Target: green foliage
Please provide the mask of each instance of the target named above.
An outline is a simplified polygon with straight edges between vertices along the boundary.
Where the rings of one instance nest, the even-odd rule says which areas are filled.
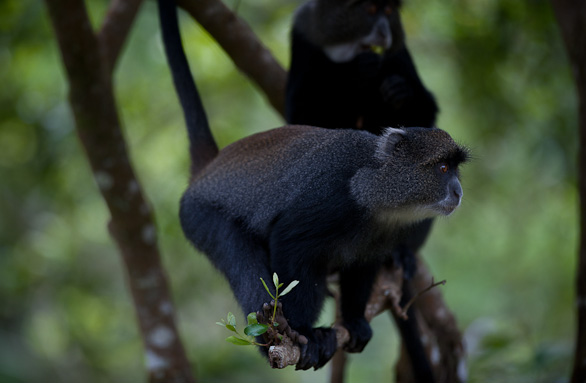
[[[273,273],[273,281],[275,288],[275,295],[272,294],[264,280],[260,278],[263,285],[268,294],[273,298],[274,302],[274,307],[273,314],[271,322],[273,326],[277,327],[278,323],[275,321],[278,304],[278,299],[285,295],[293,289],[300,282],[297,280],[295,280],[290,283],[283,292],[279,293],[279,289],[284,285],[278,281],[279,279],[277,273]]]
[[[562,382],[569,371],[573,337],[573,285],[577,240],[576,175],[577,129],[575,87],[549,3],[545,0],[443,1],[408,0],[403,12],[409,47],[425,84],[434,92],[441,109],[438,125],[472,148],[475,160],[463,170],[464,201],[461,210],[447,220],[438,220],[423,254],[437,278],[450,281],[442,291],[468,337],[470,382]],[[145,378],[142,347],[119,255],[107,232],[108,215],[74,131],[61,61],[42,1],[4,0],[0,2],[0,278],[0,382],[142,382]],[[161,48],[154,2],[144,2],[115,74],[117,99],[132,160],[156,216],[166,272],[170,277],[183,339],[201,382],[327,381],[327,368],[316,372],[272,371],[252,347],[240,349],[217,340],[224,330],[209,323],[210,310],[219,316],[235,307],[228,286],[203,257],[195,254],[184,238],[177,220],[177,204],[188,178],[188,152],[182,117]],[[213,40],[184,14],[181,19],[186,48],[216,139],[223,146],[246,135],[282,125],[282,119],[268,106],[264,98],[234,66]],[[288,61],[288,37],[293,10],[301,1],[241,1],[237,11],[285,65]],[[361,355],[352,355],[348,371],[348,382],[390,381],[397,352],[396,336],[388,317],[380,316],[373,323],[376,336]],[[106,1],[87,0],[95,27],[101,24]],[[325,312],[323,322],[330,323],[333,309]]]
[[[265,333],[266,333],[268,326],[264,324],[261,324],[257,323],[255,324],[250,324],[244,329],[244,333],[248,336],[253,336],[251,337],[259,336]]]
[[[217,322],[215,323],[237,334],[224,339],[228,342],[237,345],[259,345],[252,337],[256,336],[261,335],[265,332],[268,326],[262,324],[258,324],[254,313],[250,313],[248,316],[248,326],[245,326],[244,333],[248,338],[244,337],[237,331],[236,326],[236,319],[234,315],[230,311],[227,316],[227,322],[222,319],[221,322]]]
[[[252,345],[253,343],[249,341],[236,336],[231,336],[227,338],[226,337],[226,341],[235,345]]]
[[[244,329],[244,334],[249,338],[245,338],[236,331],[236,320],[234,315],[229,311],[227,318],[227,324],[222,318],[221,322],[216,322],[216,324],[226,327],[229,330],[236,333],[237,335],[226,338],[227,342],[237,345],[250,345],[267,346],[269,345],[257,343],[253,338],[266,333],[269,327],[278,327],[279,323],[275,320],[278,301],[279,298],[285,295],[293,289],[300,281],[295,280],[290,283],[283,292],[279,292],[279,289],[284,285],[279,280],[277,273],[273,273],[273,281],[275,288],[275,294],[272,293],[265,282],[261,277],[260,279],[265,289],[274,302],[274,307],[273,314],[270,325],[258,323],[256,313],[253,312],[248,314],[247,319],[248,324]]]

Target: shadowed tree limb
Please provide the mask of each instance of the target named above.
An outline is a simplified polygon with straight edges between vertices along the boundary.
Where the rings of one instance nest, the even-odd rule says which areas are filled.
[[[402,315],[403,313],[399,305],[401,293],[402,269],[386,269],[380,272],[376,281],[369,301],[365,310],[365,318],[370,322],[374,317],[388,309],[395,310]],[[295,365],[299,361],[300,353],[300,349],[298,344],[285,337],[284,342],[276,346],[271,346],[268,353],[270,366],[281,369],[291,365]],[[336,331],[338,348],[342,348],[350,339],[349,331],[341,325],[342,319],[338,309],[336,323],[333,327]],[[337,293],[335,293],[336,302],[340,301]]]
[[[123,45],[138,11],[144,0],[112,0],[101,28],[98,34],[99,45],[102,50],[103,55],[103,59],[110,72],[113,71]]]
[[[577,333],[573,369],[571,383],[586,383],[586,2],[579,0],[552,0],[553,7],[568,54],[573,71],[578,95],[579,134],[578,177],[580,205],[580,241],[577,266],[576,283]]]
[[[414,302],[416,309],[415,314],[418,324],[419,335],[432,369],[436,383],[459,383],[467,381],[467,371],[464,344],[454,316],[448,309],[442,297],[441,290],[436,288],[429,288],[433,277],[419,256],[416,274],[412,281],[413,291],[426,293],[420,294]],[[396,383],[414,383],[419,382],[414,375],[413,366],[403,343],[401,354],[396,366]],[[396,322],[403,320],[396,312],[392,312]]]
[[[407,319],[406,311],[412,303],[421,308],[417,311],[413,311],[419,324],[419,334],[427,355],[431,362],[431,368],[437,382],[448,383],[466,382],[466,374],[464,352],[460,333],[453,315],[447,311],[439,290],[434,288],[446,281],[435,283],[424,265],[420,264],[417,271],[415,287],[417,293],[415,298],[402,308],[400,304],[403,285],[403,270],[399,268],[384,268],[379,274],[365,311],[365,317],[369,322],[376,316],[388,309],[398,323]],[[270,365],[274,368],[284,368],[298,363],[300,356],[300,345],[285,336],[283,342],[275,346],[271,346],[268,353]],[[336,323],[333,327],[337,333],[337,342],[339,350],[334,357],[332,365],[331,383],[340,383],[344,381],[344,369],[346,361],[342,348],[351,339],[348,331],[341,325],[342,319],[338,304]],[[408,357],[408,353],[404,349],[397,366],[397,382],[420,382],[413,373],[412,364]],[[339,295],[334,292],[334,297],[339,303]]]
[[[271,53],[260,41],[248,25],[238,17],[219,0],[177,0],[177,4],[189,13],[218,43],[228,55],[237,67],[245,74],[265,93],[270,103],[280,114],[284,116],[285,96],[285,89],[287,74]]]
[[[145,356],[150,382],[195,382],[175,325],[174,310],[167,282],[160,259],[152,213],[142,193],[140,185],[131,166],[120,124],[112,83],[112,69],[140,2],[115,0],[108,15],[113,18],[104,23],[103,38],[99,40],[92,29],[83,0],[45,0],[60,49],[69,85],[69,102],[73,112],[77,133],[86,153],[96,182],[111,214],[109,229],[119,248],[124,261],[145,349]]]

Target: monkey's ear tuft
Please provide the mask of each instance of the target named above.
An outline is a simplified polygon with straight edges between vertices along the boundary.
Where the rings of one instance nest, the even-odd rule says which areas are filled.
[[[386,128],[383,133],[378,139],[378,144],[376,152],[376,157],[382,160],[384,160],[391,156],[398,142],[400,142],[404,137],[406,133],[403,129],[390,128]]]

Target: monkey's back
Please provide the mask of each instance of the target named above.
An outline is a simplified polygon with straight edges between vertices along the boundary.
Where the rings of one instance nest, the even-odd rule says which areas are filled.
[[[226,147],[220,153],[194,180],[186,192],[183,200],[215,207],[229,218],[242,221],[251,229],[260,234],[266,234],[268,226],[275,216],[288,209],[309,209],[324,202],[331,195],[347,187],[348,181],[358,168],[365,166],[373,157],[376,137],[370,133],[351,130],[333,130],[304,126],[287,126],[248,137]]]

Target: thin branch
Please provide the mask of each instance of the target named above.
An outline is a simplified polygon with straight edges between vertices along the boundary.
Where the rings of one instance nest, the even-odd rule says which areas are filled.
[[[112,72],[115,66],[120,53],[134,20],[143,0],[112,0],[98,36],[99,43],[102,50],[103,57],[106,62],[110,72]]]
[[[346,353],[343,349],[338,349],[332,358],[330,362],[330,383],[344,383],[345,377],[345,373],[348,360]],[[339,289],[330,289],[330,292],[333,297],[335,302],[336,312],[336,322],[341,324],[342,318],[341,295]],[[330,281],[333,277],[328,278],[328,284],[332,285],[331,284],[335,282],[339,282],[339,274],[334,274],[335,278],[335,281]]]
[[[237,67],[253,81],[266,95],[270,103],[280,114],[284,116],[285,94],[285,88],[287,73],[276,60],[268,49],[261,43],[248,25],[238,17],[219,0],[177,0],[178,5],[184,9],[199,23],[208,31],[230,57]]]
[[[83,0],[45,0],[59,45],[69,84],[69,101],[72,108],[78,135],[88,157],[94,177],[111,214],[109,229],[119,248],[127,270],[128,281],[132,294],[145,349],[145,354],[151,382],[195,382],[175,325],[174,312],[167,281],[162,268],[156,237],[156,231],[151,211],[141,191],[140,185],[131,166],[120,124],[112,87],[110,65],[103,57],[98,39],[92,29]]]
[[[334,355],[330,363],[330,383],[342,383],[344,382],[346,367],[348,359],[346,353],[343,349],[339,349]]]
[[[402,312],[398,314],[405,320],[409,318],[408,317],[407,313],[412,304],[422,295],[424,294],[433,288],[440,285],[445,285],[447,280],[443,280],[439,282],[435,283],[433,277],[429,286],[420,291],[408,301],[406,305],[402,308]]]

